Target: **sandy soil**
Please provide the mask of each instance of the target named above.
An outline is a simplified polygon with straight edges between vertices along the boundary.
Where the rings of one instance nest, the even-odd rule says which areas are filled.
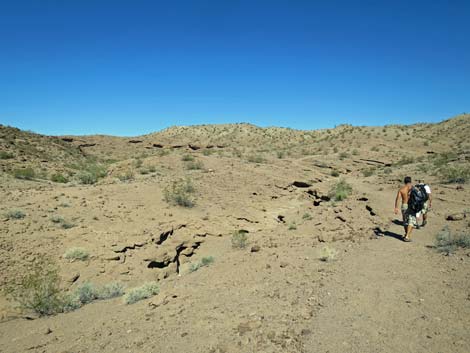
[[[0,352],[365,352],[469,352],[470,342],[470,249],[460,249],[447,257],[433,248],[436,234],[446,225],[454,232],[470,230],[469,216],[455,221],[446,220],[448,214],[465,214],[470,205],[468,184],[443,183],[440,176],[424,172],[429,155],[446,152],[452,147],[460,153],[448,166],[468,166],[465,135],[470,125],[469,115],[454,121],[419,128],[427,133],[429,144],[412,151],[421,161],[398,163],[406,152],[407,145],[384,137],[369,139],[362,130],[341,135],[344,126],[331,131],[338,143],[305,141],[306,137],[327,132],[290,133],[289,138],[298,143],[290,155],[276,156],[282,131],[273,130],[273,149],[266,152],[257,150],[254,126],[236,126],[237,138],[228,138],[231,127],[224,127],[211,138],[212,126],[174,129],[129,140],[109,137],[74,137],[58,150],[54,139],[36,136],[30,140],[46,149],[42,155],[24,155],[8,146],[17,157],[2,160],[0,226],[0,286],[5,287],[16,282],[45,256],[58,264],[64,291],[72,291],[84,283],[105,284],[116,280],[128,289],[158,280],[160,294],[128,306],[121,297],[93,302],[71,312],[42,317],[18,309],[4,293],[0,299]],[[435,196],[428,226],[414,231],[412,244],[400,241],[403,230],[393,211],[393,202],[402,177],[408,173],[417,178],[427,177]],[[69,184],[54,183],[40,178],[19,181],[10,172],[22,165],[45,165],[45,170],[71,171],[65,160],[83,162],[91,155],[117,159],[107,164],[107,175],[93,185],[80,185],[71,172]],[[195,188],[195,206],[189,209],[165,202],[165,188],[181,178],[190,178]],[[329,200],[329,190],[341,179],[352,185],[352,194],[344,201]],[[91,256],[85,261],[69,261],[62,255],[72,247],[85,248]],[[232,247],[233,232],[247,231],[248,245],[243,250]],[[76,141],[98,144],[86,148],[88,154],[61,152],[69,148],[74,151]],[[191,266],[211,255],[215,262],[192,273]],[[325,246],[338,253],[333,261],[320,261]],[[203,164],[201,169],[188,169],[187,153]],[[25,212],[25,218],[13,219],[3,215],[16,208]],[[150,150],[139,145],[154,143],[157,138],[164,146]],[[461,132],[456,142],[448,135],[454,126]],[[396,131],[409,131],[393,126],[387,134],[395,137]],[[117,178],[131,168],[134,172],[131,178]],[[60,216],[70,227],[51,221]],[[263,155],[263,161],[253,161],[252,155]],[[15,131],[26,142],[29,135]],[[446,139],[432,140],[440,132]],[[45,163],[45,155],[57,156]],[[140,148],[150,152],[143,157]],[[142,174],[143,167],[153,170]]]

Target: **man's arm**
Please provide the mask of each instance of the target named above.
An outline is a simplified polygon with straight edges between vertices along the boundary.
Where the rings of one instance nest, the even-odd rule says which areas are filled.
[[[394,213],[397,214],[398,214],[398,205],[400,197],[401,195],[399,190],[396,197],[395,204]]]

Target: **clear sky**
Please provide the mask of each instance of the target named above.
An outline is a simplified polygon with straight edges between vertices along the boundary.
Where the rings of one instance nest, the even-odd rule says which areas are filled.
[[[470,0],[429,1],[399,0],[387,1],[213,0],[188,1],[98,0],[0,0],[0,123],[48,134],[83,134],[102,133],[131,136],[150,132],[169,126],[209,123],[248,122],[263,126],[271,125],[307,129],[329,127],[343,123],[358,125],[379,125],[395,123],[435,122],[470,110]]]

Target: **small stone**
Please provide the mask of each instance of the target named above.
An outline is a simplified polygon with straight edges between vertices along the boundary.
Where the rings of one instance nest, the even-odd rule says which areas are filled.
[[[45,335],[48,335],[52,333],[54,331],[50,330],[52,329],[48,327],[45,331]]]
[[[251,247],[251,252],[258,252],[260,251],[260,247],[259,245],[255,245]]]
[[[283,268],[287,267],[288,265],[288,263],[283,261],[280,263],[280,267]]]

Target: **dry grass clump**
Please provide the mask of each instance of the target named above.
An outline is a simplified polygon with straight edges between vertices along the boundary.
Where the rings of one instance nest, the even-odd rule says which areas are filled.
[[[90,254],[89,253],[86,249],[75,247],[76,248],[71,248],[66,251],[63,256],[66,259],[73,261],[79,260],[80,261],[84,261],[88,259],[89,259]]]
[[[449,254],[454,252],[458,248],[470,248],[470,233],[460,232],[462,233],[452,233],[448,226],[445,226],[436,236],[435,243],[435,247],[438,252]]]
[[[21,210],[17,209],[13,209],[5,213],[5,217],[11,220],[16,220],[25,218],[26,214]]]
[[[209,256],[207,257],[203,257],[200,262],[197,262],[191,265],[190,270],[190,272],[194,272],[200,269],[200,268],[208,266],[214,262],[215,260],[213,256]]]
[[[246,231],[238,230],[233,233],[231,239],[231,243],[233,248],[238,249],[243,249],[247,247],[248,241],[247,233]]]

